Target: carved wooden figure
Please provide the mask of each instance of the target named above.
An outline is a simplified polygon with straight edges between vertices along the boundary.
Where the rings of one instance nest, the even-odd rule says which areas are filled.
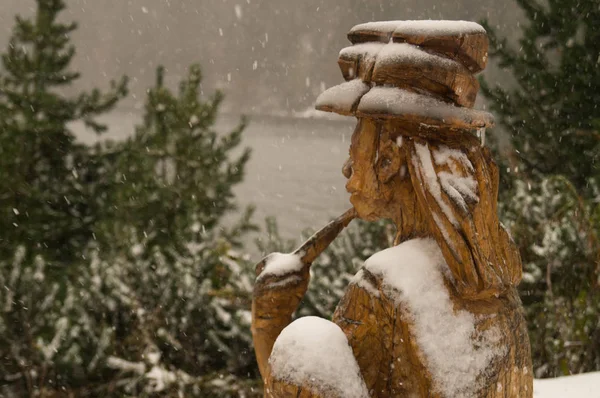
[[[484,144],[485,128],[494,124],[490,114],[472,109],[479,84],[472,74],[484,69],[487,57],[487,37],[482,27],[474,23],[450,21],[394,21],[357,25],[348,34],[353,45],[340,52],[339,65],[347,82],[326,91],[317,99],[317,109],[358,117],[344,171],[353,208],[319,232],[293,254],[272,254],[258,265],[252,312],[252,328],[257,359],[265,384],[265,397],[532,397],[531,355],[525,320],[516,287],[522,277],[519,251],[497,218],[498,170]],[[312,317],[301,318],[291,323],[292,316],[308,287],[310,264],[355,216],[366,220],[391,219],[398,228],[394,246],[369,257],[353,279],[330,321]]]

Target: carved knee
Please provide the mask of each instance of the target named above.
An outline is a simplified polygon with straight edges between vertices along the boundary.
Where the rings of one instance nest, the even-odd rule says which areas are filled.
[[[274,345],[269,361],[269,376],[266,381],[266,396],[273,397],[299,396],[304,397],[332,397],[367,398],[368,394],[358,366],[344,333],[337,325],[327,320],[316,317],[304,317],[296,320],[285,328],[278,337]]]

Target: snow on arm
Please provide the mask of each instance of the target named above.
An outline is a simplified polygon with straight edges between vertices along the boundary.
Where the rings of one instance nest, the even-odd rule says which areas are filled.
[[[483,332],[477,332],[474,315],[464,310],[455,311],[443,278],[447,266],[442,253],[435,240],[429,238],[411,240],[373,255],[366,261],[365,269],[382,277],[382,282],[386,293],[409,312],[414,326],[412,331],[433,379],[434,388],[444,396],[470,398],[475,396],[479,387],[477,380],[495,357],[505,354],[505,348],[498,346],[501,331],[493,328]]]
[[[304,265],[298,255],[294,254],[272,253],[267,259],[264,269],[257,278],[257,281],[263,279],[268,276],[283,276],[300,271]]]
[[[485,146],[486,136],[486,129],[484,128],[481,128],[477,129],[477,135],[480,139],[481,145],[482,147]]]
[[[368,394],[357,363],[345,335],[338,325],[318,317],[311,316],[298,319],[286,327],[278,337],[274,345],[269,361],[273,378],[309,389],[315,393],[328,397],[361,398],[368,398]]]
[[[293,275],[280,280],[268,284],[268,287],[273,288],[281,287],[289,285],[298,282],[302,281],[301,277],[297,275]]]

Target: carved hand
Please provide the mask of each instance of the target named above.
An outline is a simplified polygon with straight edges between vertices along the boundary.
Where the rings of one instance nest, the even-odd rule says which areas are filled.
[[[267,256],[257,264],[255,269],[257,277],[253,292],[252,315],[252,329],[256,355],[261,373],[264,377],[268,359],[277,336],[291,321],[293,314],[307,290],[310,277],[309,269],[311,264],[316,258],[357,215],[352,208],[317,232],[291,254],[273,253]]]

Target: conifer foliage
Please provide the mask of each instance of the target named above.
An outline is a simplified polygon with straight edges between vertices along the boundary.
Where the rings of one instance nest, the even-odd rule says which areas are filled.
[[[94,152],[76,142],[68,123],[81,121],[100,134],[106,127],[95,121],[95,117],[111,110],[127,91],[127,79],[123,78],[118,82],[113,82],[110,90],[104,93],[98,90],[71,95],[65,94],[65,89],[79,78],[79,73],[71,70],[70,65],[76,50],[70,43],[71,34],[77,27],[76,23],[65,24],[57,21],[58,14],[65,8],[64,0],[37,0],[37,12],[32,19],[18,18],[6,52],[2,56],[2,67],[0,71],[0,184],[2,216],[0,221],[3,237],[0,243],[0,251],[4,258],[12,256],[16,245],[28,247],[27,254],[41,253],[50,261],[68,262],[82,250],[93,235],[100,204],[90,183],[100,179]]]
[[[165,68],[158,67],[155,86],[148,91],[143,123],[137,127],[135,135],[113,151],[116,155],[110,160],[117,163],[117,188],[113,199],[118,205],[111,223],[122,231],[124,226],[134,227],[138,238],[143,239],[150,246],[171,246],[176,250],[182,250],[181,245],[193,238],[201,240],[203,233],[216,227],[226,212],[236,209],[232,187],[241,181],[244,175],[244,167],[251,153],[247,148],[240,151],[235,159],[230,160],[240,144],[245,124],[244,118],[229,134],[217,134],[214,128],[219,108],[223,98],[220,92],[205,100],[200,97],[201,72],[198,65],[192,65],[186,78],[180,83],[178,94],[174,93],[164,85]],[[110,243],[113,248],[115,241]]]
[[[149,90],[143,120],[129,140],[88,146],[77,142],[68,124],[80,120],[98,133],[105,129],[94,117],[110,110],[126,93],[126,78],[114,84],[107,94],[97,90],[68,97],[65,92],[80,75],[68,69],[75,52],[69,38],[77,25],[56,22],[66,4],[61,0],[37,0],[37,13],[31,21],[19,17],[8,49],[3,57],[4,69],[0,76],[0,198],[2,203],[0,260],[0,396],[15,397],[27,396],[252,397],[260,392],[251,344],[249,307],[253,273],[240,249],[243,234],[255,227],[250,222],[252,208],[243,211],[238,222],[223,223],[223,216],[236,208],[232,188],[242,180],[250,152],[240,147],[244,120],[229,134],[214,129],[222,97],[221,93],[202,99],[200,67],[193,65],[175,93],[165,85],[165,68],[158,69],[156,85]]]
[[[521,291],[528,317],[536,377],[543,377],[600,370],[600,294],[599,290],[600,264],[600,114],[597,107],[600,102],[600,33],[600,9],[596,0],[563,1],[516,0],[528,19],[522,26],[522,36],[517,44],[512,44],[505,38],[499,37],[491,26],[485,25],[491,40],[490,56],[514,77],[514,85],[493,86],[482,79],[482,91],[489,100],[500,126],[509,134],[510,149],[499,157],[504,172],[501,202],[503,217],[520,248],[525,270]]]
[[[135,396],[178,395],[206,397],[237,396],[242,391],[251,391],[255,383],[256,371],[251,347],[249,306],[252,286],[252,273],[248,261],[240,254],[242,235],[255,228],[250,222],[252,208],[246,209],[238,223],[227,229],[223,224],[223,216],[236,208],[232,189],[242,178],[250,153],[248,149],[238,150],[245,124],[243,120],[231,133],[216,133],[214,126],[222,98],[220,92],[205,101],[200,94],[201,75],[199,66],[192,65],[175,95],[164,83],[165,69],[159,66],[155,86],[149,90],[142,123],[130,139],[111,148],[107,155],[114,166],[114,185],[110,202],[114,204],[104,226],[108,249],[118,263],[99,263],[103,283],[117,306],[101,311],[112,314],[114,329],[112,351],[106,358],[106,365],[120,372],[116,379],[128,380],[122,390]]]

